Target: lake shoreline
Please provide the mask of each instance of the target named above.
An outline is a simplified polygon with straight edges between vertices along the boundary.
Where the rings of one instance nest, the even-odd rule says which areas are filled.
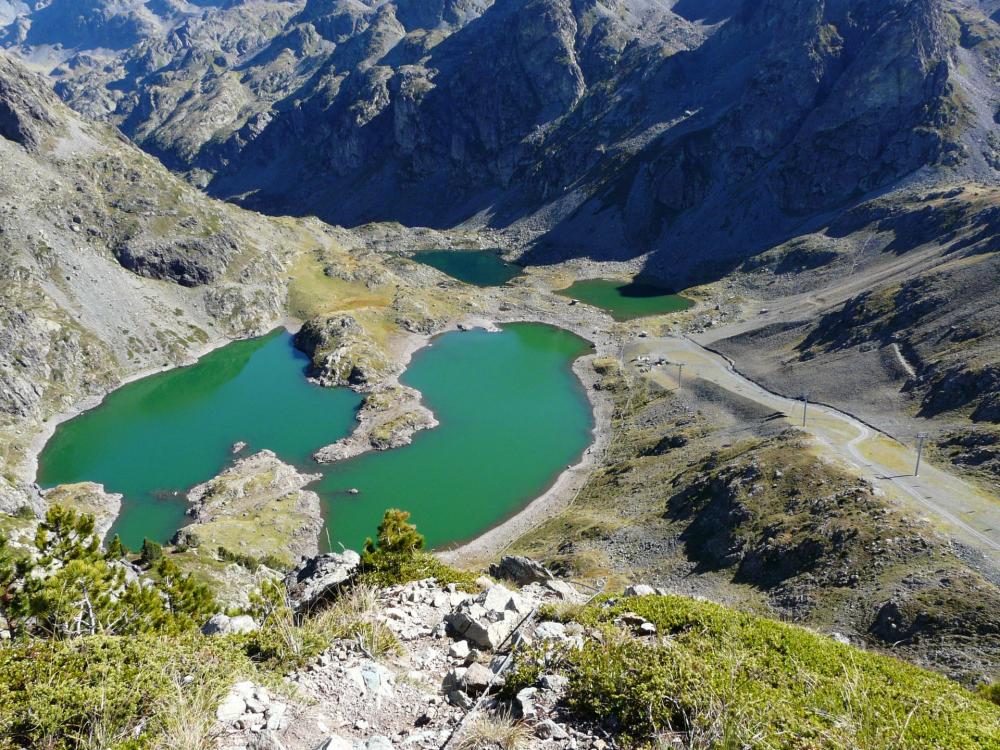
[[[444,546],[434,550],[434,554],[445,563],[457,566],[482,566],[497,559],[506,548],[543,521],[569,507],[578,495],[603,457],[610,440],[613,405],[609,396],[593,387],[600,377],[592,367],[593,361],[603,355],[597,352],[576,358],[572,368],[588,399],[593,417],[592,441],[582,452],[577,462],[567,467],[558,474],[543,493],[503,520],[467,541]]]
[[[567,507],[574,499],[603,455],[609,437],[612,408],[610,397],[595,389],[594,385],[598,378],[591,365],[596,357],[619,355],[616,339],[610,332],[613,323],[605,313],[596,310],[583,321],[579,319],[579,308],[572,311],[578,315],[562,315],[553,310],[531,309],[532,305],[515,304],[503,309],[504,305],[490,305],[480,313],[459,316],[432,333],[409,333],[399,336],[392,342],[389,353],[399,372],[386,379],[385,383],[396,383],[409,366],[414,354],[432,343],[436,337],[452,332],[479,328],[492,332],[509,323],[534,323],[548,325],[570,332],[591,344],[594,351],[577,357],[571,364],[574,376],[586,395],[591,410],[592,438],[574,463],[556,474],[543,492],[506,517],[469,539],[453,542],[435,551],[441,558],[458,565],[470,565],[500,552],[542,519]],[[128,384],[153,375],[193,365],[205,356],[226,345],[252,336],[229,338],[221,336],[192,353],[182,363],[140,369],[130,374],[106,392],[82,400],[70,408],[49,418],[34,438],[23,466],[30,472],[30,482],[37,481],[39,456],[59,425],[101,405],[110,394]],[[274,326],[260,336],[281,328],[293,334],[301,325],[300,321],[286,318],[273,321]],[[359,422],[352,431],[352,435],[365,427]]]

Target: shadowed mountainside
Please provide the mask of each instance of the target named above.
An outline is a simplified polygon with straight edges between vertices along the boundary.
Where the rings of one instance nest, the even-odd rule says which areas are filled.
[[[311,213],[348,226],[378,219],[441,227],[469,221],[507,229],[516,245],[534,244],[530,259],[542,262],[573,254],[612,259],[656,251],[649,269],[705,270],[784,240],[828,214],[886,189],[958,178],[993,181],[1000,155],[994,129],[999,32],[992,3],[957,0],[694,2],[661,0],[525,0],[368,3],[325,0],[291,3],[258,1],[164,12],[138,42],[116,53],[88,49],[68,30],[53,74],[59,94],[80,111],[112,120],[143,147],[214,194],[271,212]],[[61,5],[55,2],[8,25],[6,44],[26,55],[38,54],[38,18]],[[134,14],[151,13],[144,3],[132,2]]]

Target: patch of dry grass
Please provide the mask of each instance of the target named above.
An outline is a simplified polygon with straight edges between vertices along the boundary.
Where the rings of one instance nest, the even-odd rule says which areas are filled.
[[[527,746],[532,735],[530,727],[522,721],[514,719],[510,712],[500,711],[492,714],[479,714],[466,726],[457,745],[459,750],[485,750],[499,748],[503,750],[519,750]]]

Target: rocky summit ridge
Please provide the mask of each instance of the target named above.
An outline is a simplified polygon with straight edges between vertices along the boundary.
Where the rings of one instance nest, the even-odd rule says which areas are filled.
[[[536,260],[583,254],[606,260],[656,251],[649,269],[702,269],[772,245],[804,226],[882,191],[965,178],[995,184],[999,147],[994,132],[997,99],[996,10],[987,0],[755,1],[527,0],[357,3],[324,1],[180,4],[95,2],[92,12],[78,14],[62,1],[23,11],[6,27],[5,45],[30,60],[48,54],[47,68],[61,97],[81,112],[113,122],[141,146],[212,193],[268,212],[310,214],[350,226],[379,219],[442,228],[465,222],[504,229],[515,247],[533,246]],[[50,17],[65,21],[63,37],[54,52]]]

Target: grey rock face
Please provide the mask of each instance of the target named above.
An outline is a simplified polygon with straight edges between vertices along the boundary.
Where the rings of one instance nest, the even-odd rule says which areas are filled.
[[[0,136],[16,143],[30,150],[36,149],[45,133],[55,127],[55,119],[50,115],[51,104],[48,93],[32,75],[13,63],[5,56],[0,56]]]
[[[480,648],[490,650],[496,649],[507,640],[531,609],[528,603],[519,595],[500,585],[495,585],[477,596],[458,605],[444,620],[454,631]]]
[[[340,586],[352,576],[360,563],[360,555],[352,550],[346,550],[341,553],[328,553],[311,558],[287,576],[285,581],[289,596],[296,609],[307,610],[338,590]]]
[[[232,238],[219,235],[214,235],[206,239],[195,238],[172,241],[127,241],[113,250],[122,266],[139,275],[157,279],[168,279],[188,287],[200,286],[217,280],[225,267],[239,250]]]
[[[518,0],[414,3],[397,0],[375,6],[324,2],[227,4],[198,15],[132,7],[107,18],[108,0],[88,0],[88,19],[60,29],[68,48],[100,43],[121,50],[111,62],[81,54],[54,70],[59,94],[81,111],[108,118],[171,167],[188,172],[216,196],[233,197],[269,211],[313,213],[342,224],[388,219],[423,225],[452,225],[489,206],[493,224],[521,231],[523,218],[547,206],[545,222],[522,231],[547,241],[538,256],[550,257],[560,245],[604,255],[660,250],[653,267],[689,260],[682,239],[694,237],[721,256],[746,253],[749,238],[764,246],[807,216],[838,208],[929,165],[942,176],[995,176],[996,157],[986,145],[996,103],[963,88],[957,61],[986,76],[990,67],[986,48],[1000,39],[997,22],[955,0],[813,3],[791,0],[727,2],[692,12],[693,5],[622,0]],[[66,15],[67,2],[28,12],[8,29],[6,44],[30,51],[43,42],[48,16]],[[173,273],[194,281],[190,268]]]
[[[521,586],[536,582],[543,582],[554,578],[553,574],[540,563],[525,556],[507,555],[502,557],[499,563],[490,566],[490,574],[495,577],[510,580]]]

